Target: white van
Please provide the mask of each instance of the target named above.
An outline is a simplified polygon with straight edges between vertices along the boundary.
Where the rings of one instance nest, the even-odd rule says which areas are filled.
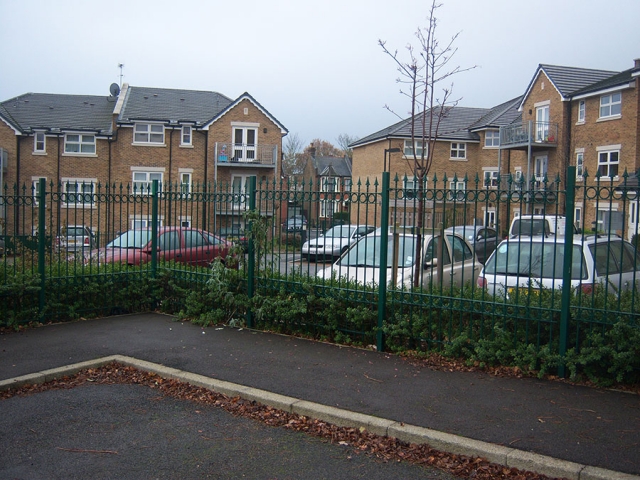
[[[566,217],[562,215],[522,215],[513,219],[510,227],[509,234],[510,237],[519,236],[550,235],[548,234],[559,235],[565,235],[566,221]],[[579,233],[577,229],[574,226],[574,233]]]

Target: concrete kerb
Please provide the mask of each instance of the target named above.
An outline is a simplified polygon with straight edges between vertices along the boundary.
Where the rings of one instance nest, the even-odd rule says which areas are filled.
[[[402,423],[320,404],[215,379],[127,356],[113,355],[0,381],[0,390],[19,387],[28,384],[36,384],[71,375],[88,368],[96,368],[114,362],[134,367],[141,370],[157,374],[163,378],[177,380],[214,391],[232,397],[239,397],[277,408],[290,413],[295,413],[344,427],[363,428],[375,434],[393,437],[406,442],[420,444],[425,443],[435,449],[445,452],[473,457],[478,456],[494,463],[555,477],[562,477],[574,480],[640,480],[640,476],[632,475],[575,463],[537,454],[471,439],[426,428]]]

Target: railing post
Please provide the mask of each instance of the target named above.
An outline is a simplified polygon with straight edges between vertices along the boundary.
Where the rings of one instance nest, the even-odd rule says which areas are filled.
[[[566,218],[564,252],[562,295],[561,298],[561,313],[560,322],[559,345],[560,364],[558,368],[558,375],[562,378],[566,377],[565,361],[565,357],[568,346],[568,331],[570,316],[570,306],[572,291],[571,285],[572,271],[573,235],[575,204],[575,190],[576,170],[576,166],[569,166],[567,170],[565,196],[565,214]]]
[[[46,213],[45,209],[46,205],[46,180],[40,177],[39,181],[38,204],[38,237],[37,241],[38,249],[38,270],[40,278],[39,307],[39,314],[40,320],[42,323],[45,307],[45,284],[45,266],[46,258],[45,254],[46,244]],[[53,243],[53,232],[51,232]]]
[[[382,186],[381,193],[382,197],[381,214],[380,258],[379,280],[378,293],[378,309],[377,330],[376,343],[377,351],[381,352],[384,351],[384,347],[383,324],[386,312],[387,276],[387,259],[389,230],[390,176],[390,172],[382,172]]]
[[[253,223],[251,220],[248,225],[249,233],[248,255],[247,276],[247,294],[250,306],[255,292],[254,288],[255,274],[255,251],[254,236],[252,233]],[[254,212],[256,208],[257,176],[250,176],[249,179],[248,191],[249,211]],[[253,328],[253,316],[251,306],[248,307],[246,319],[248,328]]]
[[[155,280],[157,276],[157,260],[158,254],[157,250],[158,246],[158,185],[158,180],[153,180],[151,187],[151,204],[152,208],[151,215],[151,227],[152,231],[151,243],[152,247],[151,250],[151,276],[152,280]],[[152,294],[152,305],[155,309],[156,303],[155,294]],[[153,292],[155,292],[154,288]]]

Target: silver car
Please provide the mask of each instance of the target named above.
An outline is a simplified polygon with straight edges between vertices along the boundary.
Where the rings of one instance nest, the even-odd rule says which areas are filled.
[[[464,225],[451,227],[445,230],[445,233],[455,233],[464,237],[470,244],[473,248],[480,263],[484,264],[499,243],[498,235],[496,230],[492,228],[479,225]]]
[[[526,291],[538,291],[542,289],[562,289],[564,257],[565,237],[552,235],[541,235],[530,237],[512,237],[502,242],[487,261],[477,280],[478,285],[493,295],[508,298],[518,289]],[[634,289],[640,291],[640,258],[631,244],[614,235],[592,235],[583,237],[577,236],[573,238],[570,282],[573,290],[579,289],[584,293],[592,293],[597,285],[612,294],[617,295],[622,291]]]
[[[387,283],[399,287],[411,288],[414,283],[416,260],[416,245],[419,237],[413,233],[407,233],[403,230],[394,234],[390,232],[386,247],[381,244],[381,233],[380,229],[360,239],[331,266],[318,272],[317,277],[327,279],[334,277],[343,278],[363,284],[374,285],[379,283],[381,252],[382,248],[387,248]],[[423,288],[428,288],[432,285],[441,285],[438,281],[438,270],[442,270],[442,287],[460,286],[469,282],[475,282],[482,266],[477,260],[469,243],[462,237],[456,234],[434,235],[426,232],[422,237],[422,247],[420,256],[419,283]],[[393,238],[397,238],[397,244]]]
[[[310,261],[317,260],[325,261],[329,260],[333,261],[347,250],[349,246],[360,238],[374,231],[375,227],[367,225],[339,225],[331,228],[316,238],[305,242],[302,246],[302,257]]]

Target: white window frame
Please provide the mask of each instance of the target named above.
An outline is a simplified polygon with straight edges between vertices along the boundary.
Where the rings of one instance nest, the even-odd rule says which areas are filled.
[[[620,146],[616,146],[615,148],[599,147],[596,149],[598,154],[597,172],[600,176],[601,179],[618,179],[620,162]],[[606,168],[606,175],[601,172],[601,167]],[[612,171],[612,167],[615,167],[615,175],[611,176]],[[615,156],[615,159],[611,158]]]
[[[449,184],[448,200],[452,201],[455,200],[460,201],[464,201],[465,199],[466,186],[466,182],[462,181],[450,181]]]
[[[148,145],[165,146],[165,129],[164,124],[160,123],[144,122],[138,122],[134,124],[133,131],[133,145]]]
[[[406,176],[403,180],[403,198],[406,200],[414,200],[417,198],[417,194],[419,189],[418,178],[414,176],[410,178]],[[424,184],[424,190],[428,189],[427,188],[427,181],[425,177]]]
[[[181,146],[192,146],[192,139],[193,129],[191,125],[183,125],[181,131]]]
[[[574,224],[577,228],[582,229],[583,218],[582,215],[582,205],[576,205],[574,209]]]
[[[500,145],[500,134],[499,130],[487,130],[485,134],[485,148],[498,148]]]
[[[451,142],[450,147],[450,159],[455,160],[466,160],[466,143],[462,142]]]
[[[96,156],[96,134],[76,133],[66,133],[64,137],[64,155],[81,156]],[[74,147],[77,147],[77,150],[73,150]]]
[[[46,137],[45,132],[34,132],[34,145],[33,154],[46,154]]]
[[[258,135],[258,130],[259,124],[254,124],[232,123],[232,138],[233,152],[232,161],[245,162],[255,162],[257,159]],[[250,142],[250,132],[253,132],[253,142]],[[238,134],[240,134],[240,143],[236,142],[238,139]]]
[[[328,193],[339,193],[339,177],[331,176],[324,176],[320,178],[321,184],[321,191]],[[333,186],[333,189],[330,188]]]
[[[180,180],[180,190],[183,198],[187,198],[191,195],[192,185],[192,172],[179,172]]]
[[[140,229],[151,228],[152,224],[152,215],[130,215],[131,229]],[[158,227],[164,226],[163,225],[164,216],[160,215],[158,217]]]
[[[339,201],[333,199],[329,200],[325,199],[321,199],[319,207],[320,207],[319,213],[319,217],[324,218],[328,218],[332,216],[339,211]],[[327,208],[333,205],[333,212],[331,212],[331,208]]]
[[[231,182],[230,181],[231,189],[231,208],[234,210],[244,210],[248,209],[248,204],[246,201],[246,196],[245,196],[249,182],[250,175],[232,175]]]
[[[62,178],[63,205],[70,206],[93,206],[95,202],[94,201],[95,190],[97,179],[93,178]]]
[[[579,100],[578,107],[578,118],[577,123],[585,123],[586,115],[586,104],[585,100]]]
[[[342,182],[343,186],[343,190],[345,193],[350,192],[351,192],[352,188],[352,179],[350,178],[344,178]]]
[[[584,172],[584,149],[577,149],[576,152],[576,180],[583,180]]]
[[[498,187],[498,179],[499,181],[498,168],[494,169],[488,169],[484,170],[483,175],[483,184],[484,188],[490,188],[494,189]]]
[[[162,191],[164,176],[164,169],[154,170],[151,169],[137,168],[132,167],[132,183],[131,194],[138,195],[147,196],[151,194],[151,188],[153,180],[158,180],[158,194]]]
[[[415,144],[412,144],[411,138],[404,140],[403,154],[405,158],[422,158],[422,153],[424,149],[424,158],[428,157],[428,141],[426,145],[426,149],[423,141],[415,139]],[[415,156],[413,155],[415,151]]]
[[[47,181],[46,177],[32,177],[32,193],[34,205],[39,205],[39,187],[40,179],[43,178],[45,179],[45,191],[46,189],[46,181]]]
[[[618,118],[621,116],[621,92],[614,92],[600,97],[599,119]]]

